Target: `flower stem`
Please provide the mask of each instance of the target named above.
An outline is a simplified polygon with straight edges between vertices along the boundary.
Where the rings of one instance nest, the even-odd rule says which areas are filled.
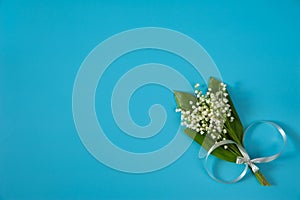
[[[255,172],[254,174],[258,181],[262,186],[271,186],[271,185],[263,175],[260,171]]]

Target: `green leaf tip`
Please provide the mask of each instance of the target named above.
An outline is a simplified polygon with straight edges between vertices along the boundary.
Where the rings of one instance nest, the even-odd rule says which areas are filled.
[[[197,102],[197,100],[196,96],[190,93],[183,92],[179,91],[174,91],[174,94],[175,100],[177,104],[178,108],[185,110],[191,110],[192,108],[191,104],[190,103],[191,100],[193,103]]]

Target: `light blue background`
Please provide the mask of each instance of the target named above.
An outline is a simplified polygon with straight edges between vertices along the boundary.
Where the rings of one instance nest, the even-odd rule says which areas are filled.
[[[130,1],[47,1],[29,1],[1,0],[0,5],[0,199],[101,199],[118,198],[131,199],[135,198],[198,199],[239,199],[241,194],[243,199],[299,199],[300,133],[299,121],[300,105],[299,79],[300,75],[300,0],[276,1],[250,1],[242,3],[235,1],[212,2],[208,1],[150,1],[146,2]],[[275,186],[267,188],[259,186],[254,178],[249,175],[242,181],[233,185],[224,185],[211,180],[203,169],[202,162],[197,158],[199,147],[196,143],[176,162],[167,168],[148,174],[128,174],[113,170],[100,163],[89,154],[81,143],[74,126],[72,115],[72,90],[76,74],[82,61],[95,46],[110,36],[125,30],[144,26],[157,26],[177,30],[193,38],[203,46],[215,61],[225,81],[230,85],[230,92],[244,125],[248,125],[252,121],[262,119],[274,120],[284,127],[288,135],[288,145],[282,157],[272,163],[259,165],[263,172]],[[179,119],[173,111],[175,105],[171,92],[158,86],[146,86],[135,93],[131,101],[130,110],[137,123],[144,125],[148,123],[147,110],[154,103],[160,103],[165,106],[169,117],[166,126],[158,136],[148,140],[138,141],[123,134],[114,124],[109,108],[109,99],[113,85],[122,74],[136,65],[148,62],[159,62],[173,67],[189,78],[191,85],[202,79],[184,61],[174,55],[163,52],[148,50],[120,58],[106,73],[100,83],[96,98],[97,112],[107,113],[107,119],[99,119],[113,142],[126,149],[139,152],[154,150],[164,145],[172,138]],[[150,95],[154,90],[159,96]]]

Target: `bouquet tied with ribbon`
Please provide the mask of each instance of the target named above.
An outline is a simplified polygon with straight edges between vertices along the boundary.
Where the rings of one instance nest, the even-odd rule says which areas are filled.
[[[203,147],[207,151],[205,159],[205,168],[210,176],[217,181],[225,183],[234,183],[242,179],[245,175],[249,167],[260,184],[264,186],[269,186],[270,184],[260,171],[256,164],[257,163],[263,163],[272,161],[281,155],[282,151],[272,156],[252,159],[250,157],[245,149],[243,139],[248,129],[258,123],[266,123],[275,127],[281,135],[285,146],[286,140],[286,135],[282,128],[273,122],[267,121],[261,121],[251,124],[245,131],[226,88],[227,85],[214,78],[210,78],[207,94],[202,94],[202,92],[199,88],[199,84],[196,84],[194,94],[178,91],[174,91],[174,94],[177,105],[176,112],[181,112],[181,125],[185,127],[184,132]],[[206,164],[208,158],[210,154],[212,154],[220,159],[238,164],[244,164],[246,169],[235,179],[231,181],[224,181],[217,178],[211,173]]]

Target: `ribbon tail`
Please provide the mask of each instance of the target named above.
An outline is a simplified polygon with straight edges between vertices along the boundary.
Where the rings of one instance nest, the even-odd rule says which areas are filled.
[[[252,162],[251,161],[248,165],[254,174],[255,173],[259,171],[259,168]]]

